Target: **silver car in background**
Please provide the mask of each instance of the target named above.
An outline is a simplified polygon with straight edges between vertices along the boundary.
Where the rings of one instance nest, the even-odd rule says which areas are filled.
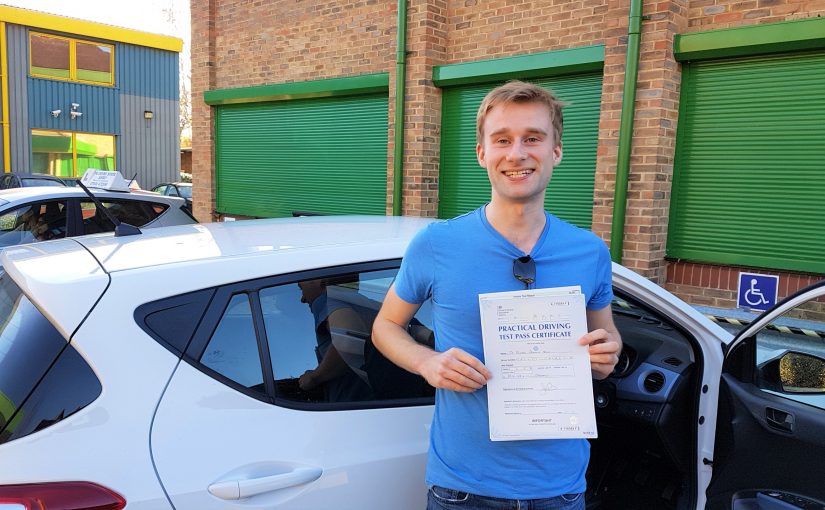
[[[115,225],[110,219],[80,187],[41,187],[0,190],[0,249],[23,244],[83,235],[115,231]],[[91,192],[116,219],[139,228],[147,228],[198,223],[185,208],[185,201],[179,197],[162,196],[155,193],[139,191],[108,191],[91,188]]]

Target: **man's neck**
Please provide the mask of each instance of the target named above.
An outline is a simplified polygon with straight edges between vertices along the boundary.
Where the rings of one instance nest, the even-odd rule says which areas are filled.
[[[541,235],[546,222],[546,217],[543,207],[543,203],[515,204],[503,204],[494,200],[485,207],[485,213],[488,223],[505,238],[526,254],[530,254]]]

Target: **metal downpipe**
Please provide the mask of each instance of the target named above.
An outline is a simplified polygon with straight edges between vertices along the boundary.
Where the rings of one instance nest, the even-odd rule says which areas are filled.
[[[640,55],[640,47],[642,12],[642,0],[631,0],[629,20],[626,62],[619,136],[614,198],[610,246],[611,259],[620,264],[622,260],[624,229],[627,204],[627,193],[632,143],[633,128],[635,113],[635,100],[637,85],[637,77]]]
[[[407,0],[399,0],[398,5],[396,74],[395,80],[396,86],[394,112],[394,143],[393,166],[393,189],[392,212],[393,216],[402,216],[403,177],[404,131],[406,59]]]

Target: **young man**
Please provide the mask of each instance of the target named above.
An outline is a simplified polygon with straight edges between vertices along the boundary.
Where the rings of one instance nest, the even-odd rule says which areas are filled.
[[[373,342],[387,357],[405,369],[423,376],[437,391],[427,468],[428,509],[439,509],[462,503],[468,508],[529,508],[533,508],[584,509],[585,473],[589,457],[587,440],[489,441],[486,384],[491,375],[484,365],[478,294],[524,289],[525,273],[535,263],[534,288],[580,285],[586,299],[589,332],[578,341],[589,348],[593,377],[601,379],[609,375],[618,360],[621,341],[612,319],[611,261],[605,244],[593,234],[564,222],[544,211],[544,196],[554,168],[561,162],[562,105],[547,89],[521,82],[510,82],[490,92],[481,103],[477,118],[477,159],[486,170],[492,186],[491,202],[473,212],[429,226],[413,240],[373,327]],[[416,343],[404,330],[421,304],[432,297],[435,350]]]

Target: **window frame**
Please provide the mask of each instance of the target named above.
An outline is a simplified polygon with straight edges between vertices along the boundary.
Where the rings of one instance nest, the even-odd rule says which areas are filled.
[[[321,402],[298,402],[278,397],[275,390],[275,380],[272,368],[270,350],[259,294],[262,289],[277,286],[295,284],[301,281],[391,269],[400,269],[401,258],[383,260],[327,267],[272,276],[218,287],[196,331],[188,345],[182,359],[194,368],[215,380],[232,388],[254,399],[284,408],[305,411],[333,411],[426,406],[434,404],[434,397],[375,400],[356,402],[335,403]],[[233,296],[245,292],[249,297],[265,388],[266,394],[249,389],[198,362],[204,352],[225,311]]]
[[[61,176],[49,173],[45,175],[53,175],[57,177],[80,177],[77,172],[77,134],[86,135],[107,136],[112,138],[112,144],[113,152],[112,156],[113,162],[113,166],[112,170],[117,170],[118,166],[117,155],[117,135],[108,133],[100,133],[54,129],[31,128],[29,133],[31,146],[31,152],[30,157],[33,158],[34,152],[34,148],[33,137],[36,131],[42,132],[63,133],[67,133],[71,134],[72,159],[72,176]]]
[[[106,43],[52,34],[33,31],[29,31],[29,46],[28,44],[29,58],[29,75],[34,78],[73,82],[100,86],[115,87],[115,45]],[[36,73],[33,69],[33,62],[32,39],[34,36],[65,40],[69,42],[69,77],[67,78],[50,76]],[[110,54],[109,61],[111,78],[109,82],[84,80],[77,78],[77,43],[87,44],[97,46],[104,46],[110,48]]]

